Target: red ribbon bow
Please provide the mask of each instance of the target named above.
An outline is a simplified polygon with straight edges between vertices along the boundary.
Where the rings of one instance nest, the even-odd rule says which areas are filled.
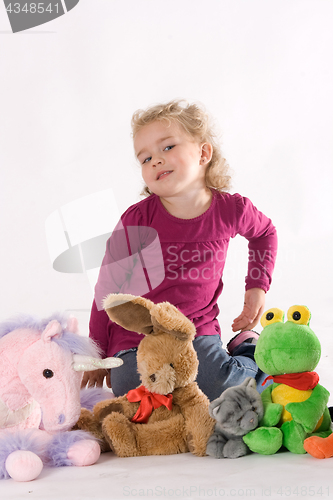
[[[317,385],[319,381],[319,375],[315,372],[303,372],[299,373],[285,374],[280,375],[270,376],[266,377],[266,378],[262,384],[263,385],[267,382],[265,381],[272,379],[274,382],[284,384],[299,390],[308,390],[312,389]]]
[[[129,391],[126,396],[129,402],[137,402],[141,401],[140,405],[137,412],[131,420],[132,422],[137,423],[147,423],[148,420],[153,410],[163,405],[166,406],[169,411],[172,409],[172,394],[164,395],[159,394],[151,392],[142,385],[136,389]]]

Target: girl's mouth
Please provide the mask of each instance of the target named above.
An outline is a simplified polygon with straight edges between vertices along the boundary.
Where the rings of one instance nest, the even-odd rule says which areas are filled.
[[[158,180],[172,173],[174,171],[163,171],[159,173],[157,177],[157,181]]]

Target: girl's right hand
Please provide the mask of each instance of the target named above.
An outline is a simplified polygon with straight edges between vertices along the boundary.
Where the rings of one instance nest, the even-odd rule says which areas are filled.
[[[99,369],[94,371],[84,372],[84,373],[81,384],[81,388],[85,388],[87,386],[88,388],[95,387],[103,387],[104,378],[105,376],[107,387],[111,388],[111,385],[110,370],[103,369]]]

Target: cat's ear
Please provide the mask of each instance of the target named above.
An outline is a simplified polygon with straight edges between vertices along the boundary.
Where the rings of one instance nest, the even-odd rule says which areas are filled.
[[[241,386],[243,386],[245,388],[251,388],[256,389],[257,386],[256,383],[255,379],[252,377],[248,377],[242,382]]]
[[[225,398],[224,392],[223,394],[222,392],[221,396],[210,402],[209,407],[209,413],[211,417],[215,419],[216,411],[217,413],[218,409]]]

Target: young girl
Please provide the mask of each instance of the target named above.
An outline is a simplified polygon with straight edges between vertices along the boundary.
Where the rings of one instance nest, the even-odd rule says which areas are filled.
[[[194,323],[197,332],[194,344],[199,360],[198,384],[210,400],[217,398],[228,387],[240,384],[248,376],[255,377],[259,391],[265,376],[258,368],[253,355],[258,335],[251,330],[258,322],[264,308],[265,294],[270,286],[277,245],[276,231],[270,219],[257,210],[249,200],[237,194],[231,195],[227,193],[229,186],[228,167],[218,147],[206,113],[199,105],[174,101],[134,113],[132,124],[135,154],[141,165],[146,198],[132,206],[122,215],[121,220],[108,242],[97,285],[90,320],[90,337],[96,341],[106,356],[120,356],[125,363],[112,372],[112,381],[106,370],[85,374],[82,385],[102,385],[104,376],[117,397],[140,385],[136,364],[136,349],[143,335],[127,331],[110,321],[101,304],[106,294],[119,292],[145,296],[154,302],[168,301],[176,306]],[[219,311],[217,300],[223,289],[222,276],[229,240],[239,234],[249,240],[249,261],[243,312],[233,321],[232,330],[239,333],[227,344],[228,352],[222,347],[218,318]]]

